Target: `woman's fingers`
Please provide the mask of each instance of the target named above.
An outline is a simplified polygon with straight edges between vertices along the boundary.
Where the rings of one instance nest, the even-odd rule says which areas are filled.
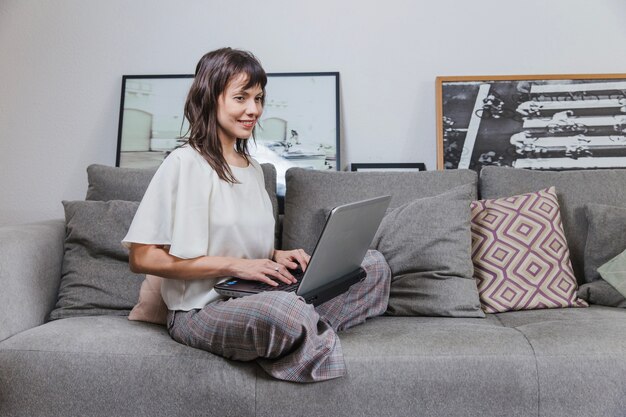
[[[296,281],[292,274],[288,270],[285,266],[275,262],[269,261],[272,264],[269,264],[264,272],[265,275],[271,278],[274,278],[283,282],[289,284],[296,282]]]
[[[305,271],[310,259],[310,256],[302,249],[298,249],[293,251],[294,253],[293,255],[303,271]]]

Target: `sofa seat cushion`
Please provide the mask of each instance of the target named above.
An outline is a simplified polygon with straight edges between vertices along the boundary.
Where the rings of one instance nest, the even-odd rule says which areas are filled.
[[[563,309],[510,312],[497,315],[505,326],[514,328],[524,335],[532,347],[536,357],[539,380],[540,402],[540,415],[547,416],[582,415],[594,416],[623,415],[626,404],[626,309],[596,306],[585,309]]]
[[[522,416],[537,415],[537,379],[535,362],[532,350],[520,332],[504,327],[493,314],[484,319],[428,317],[399,317],[383,316],[369,320],[364,324],[340,333],[340,337],[348,371],[345,377],[323,383],[305,386],[292,384],[286,385],[259,373],[257,391],[257,416],[360,416],[397,416],[404,415],[427,416]]]
[[[108,416],[127,415],[129,410],[134,410],[135,415],[191,416],[201,410],[208,415],[254,416],[255,374],[257,370],[255,363],[242,363],[230,361],[203,351],[187,347],[172,340],[163,326],[131,321],[124,317],[106,316],[63,318],[18,334],[0,343],[0,384],[1,388],[0,415],[57,416],[100,416],[105,409]]]

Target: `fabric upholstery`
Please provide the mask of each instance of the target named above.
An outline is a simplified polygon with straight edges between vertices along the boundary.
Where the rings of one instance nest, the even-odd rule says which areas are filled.
[[[257,378],[257,415],[265,417],[298,416],[326,417],[330,414],[346,416],[511,416],[528,417],[538,414],[538,400],[536,367],[532,350],[518,330],[505,328],[492,316],[486,318],[398,317],[382,316],[340,334],[349,374],[342,378],[308,386],[285,385],[262,375]]]
[[[591,203],[603,204],[621,207],[626,207],[626,169],[566,171],[561,172],[547,171],[535,171],[505,167],[486,166],[482,169],[479,182],[480,198],[485,199],[491,199],[532,192],[552,186],[556,187],[560,205],[563,225],[569,248],[574,273],[579,283],[584,283],[584,249],[587,237],[588,228],[585,211],[585,205]]]
[[[62,277],[56,306],[49,316],[51,320],[74,316],[107,314],[112,315],[128,315],[130,311],[137,301],[141,282],[145,276],[132,273],[128,265],[128,252],[120,243],[128,228],[139,203],[135,202],[113,200],[108,202],[92,201],[63,201],[66,219],[65,253],[63,259]]]
[[[414,315],[468,317],[483,317],[475,281],[473,277],[473,267],[471,257],[470,204],[475,191],[474,184],[466,184],[439,195],[415,200],[394,209],[386,214],[371,245],[384,254],[392,270],[393,277],[387,315]]]
[[[88,180],[88,188],[86,200],[104,201],[113,200],[140,201],[142,198],[157,168],[142,169],[132,168],[113,167],[96,164],[92,164],[87,168]],[[278,212],[278,202],[276,192],[276,168],[271,164],[261,164],[264,176],[265,186],[272,204],[274,216],[276,223],[275,235],[276,247],[280,247],[280,228]]]
[[[614,287],[622,296],[626,297],[626,249],[624,251],[598,268],[598,271],[603,279]]]
[[[140,201],[145,191],[157,168],[137,168],[113,167],[97,164],[93,164],[87,167],[88,185],[86,200],[103,201],[115,200],[136,201]]]
[[[63,220],[53,220],[24,225],[0,227],[0,341],[29,328],[43,324],[50,311],[54,307],[62,269],[63,245],[65,226]]]
[[[626,298],[620,293],[610,284],[602,279],[584,284],[578,289],[578,297],[586,301],[590,304],[595,304],[603,306],[626,308]]]
[[[626,310],[593,306],[586,309],[561,309],[512,312],[497,315],[506,327],[513,327],[525,337],[535,353],[539,380],[540,416],[614,416],[623,415],[626,408],[626,316]]]
[[[0,413],[3,417],[24,416],[34,417],[99,416],[192,416],[196,415],[227,416],[254,416],[255,374],[257,370],[254,364],[229,361],[201,350],[189,348],[172,340],[164,327],[129,321],[124,317],[101,316],[97,317],[77,317],[54,321],[19,334],[0,344]]]
[[[590,282],[600,279],[598,268],[613,258],[626,249],[626,207],[619,207],[596,204],[590,204],[586,206],[586,213],[588,224],[588,232],[584,255],[584,262],[585,278],[586,282]]]
[[[489,313],[529,309],[586,306],[585,302],[576,298],[577,284],[571,266],[567,244],[562,227],[559,205],[554,187],[536,192],[497,199],[476,201],[472,203],[472,257],[474,264],[474,274],[478,282],[478,288],[483,309]]]
[[[453,170],[441,172],[349,172],[308,170],[300,168],[290,168],[286,174],[287,187],[282,239],[283,249],[301,248],[311,253],[321,233],[329,208],[363,199],[386,195],[391,195],[390,210],[419,198],[437,195],[463,184],[476,184],[477,176],[473,170]]]

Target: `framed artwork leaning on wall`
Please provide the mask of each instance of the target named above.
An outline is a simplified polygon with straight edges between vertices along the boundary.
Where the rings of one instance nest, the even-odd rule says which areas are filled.
[[[437,169],[469,168],[478,171],[485,165],[493,165],[544,170],[557,170],[626,167],[626,74],[583,74],[577,75],[463,76],[444,76],[436,78],[437,118]]]
[[[277,169],[277,192],[280,198],[285,194],[285,172],[292,167],[298,167],[323,170],[340,170],[340,121],[339,72],[312,72],[308,73],[268,73],[264,111],[258,123],[254,138],[249,145],[250,154],[260,163],[272,163]],[[150,168],[158,166],[171,151],[185,142],[188,128],[188,123],[184,116],[184,104],[194,76],[190,74],[172,75],[123,75],[118,132],[116,167]]]

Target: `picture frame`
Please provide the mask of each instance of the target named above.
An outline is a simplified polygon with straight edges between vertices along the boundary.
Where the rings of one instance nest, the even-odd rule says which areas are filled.
[[[252,155],[259,163],[272,163],[277,169],[277,193],[281,198],[285,193],[285,172],[292,167],[329,170],[339,170],[341,166],[340,149],[340,119],[339,72],[295,72],[291,73],[268,73],[264,111],[255,130],[254,139],[248,147]],[[158,166],[171,151],[185,142],[185,134],[189,127],[184,115],[185,99],[194,78],[194,74],[173,74],[169,75],[123,75],[119,118],[116,163],[118,167],[150,168]]]
[[[553,74],[551,75],[441,76],[436,78],[437,154],[437,169],[472,169],[478,171],[485,165],[493,165],[542,170],[564,170],[626,167],[626,74]]]
[[[424,163],[351,163],[351,171],[355,172],[358,171],[425,171],[426,167]]]

